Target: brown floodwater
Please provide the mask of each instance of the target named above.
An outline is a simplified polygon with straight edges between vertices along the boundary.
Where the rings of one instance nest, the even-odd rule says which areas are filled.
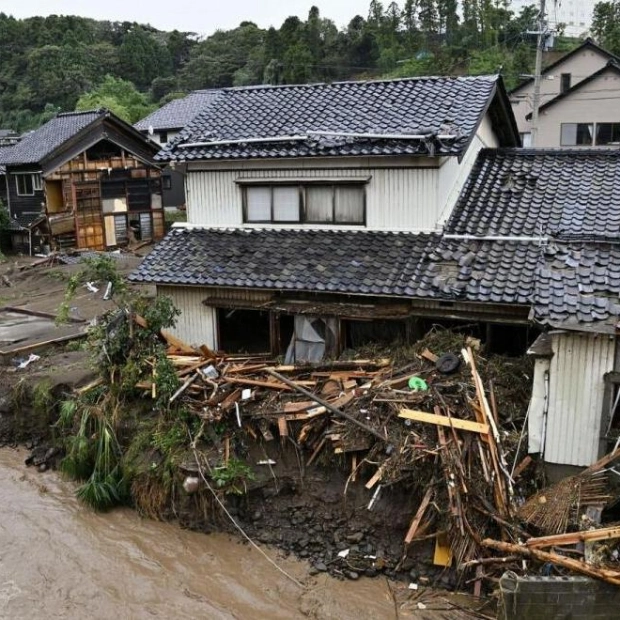
[[[292,619],[299,618],[342,619],[388,619],[397,617],[391,586],[383,579],[352,581],[339,581],[324,574],[309,578],[307,564],[267,551],[288,573],[305,585],[303,589],[281,574],[255,550],[226,535],[206,535],[183,530],[174,525],[142,519],[128,508],[104,514],[94,513],[78,503],[74,496],[74,486],[54,472],[39,473],[23,466],[25,452],[6,448],[0,450],[0,618],[14,620],[52,619],[134,619],[148,618],[193,619]],[[399,618],[420,616],[397,612]]]

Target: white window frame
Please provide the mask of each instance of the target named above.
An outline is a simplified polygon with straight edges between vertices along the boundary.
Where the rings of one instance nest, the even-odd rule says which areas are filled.
[[[15,177],[15,182],[16,192],[17,196],[34,196],[36,191],[42,191],[42,179],[40,173],[30,173],[32,172],[23,173],[19,173],[13,173]],[[20,191],[20,180],[23,179],[24,184],[26,178],[30,178],[31,192],[26,191],[24,192]]]
[[[243,223],[248,224],[272,224],[276,225],[283,224],[342,226],[366,226],[367,218],[367,203],[365,186],[368,182],[369,178],[307,181],[284,180],[275,182],[238,180],[237,182],[242,184],[243,200]],[[337,221],[336,190],[344,187],[354,187],[362,190],[362,202],[361,206],[362,216],[360,221]],[[288,220],[276,219],[274,215],[274,188],[296,188],[299,201],[299,218],[295,220]],[[308,193],[311,188],[329,188],[332,193],[332,219],[321,221],[309,220],[308,215]],[[271,192],[271,214],[270,219],[250,219],[248,209],[248,193],[253,188],[269,188]]]

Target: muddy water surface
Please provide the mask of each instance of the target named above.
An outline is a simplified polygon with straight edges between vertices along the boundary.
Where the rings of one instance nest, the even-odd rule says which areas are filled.
[[[78,504],[73,494],[73,485],[52,472],[40,474],[23,466],[25,453],[6,448],[0,450],[0,618],[13,620],[46,618],[81,619],[139,619],[143,618],[200,619],[291,619],[295,618],[388,619],[395,617],[393,598],[385,580],[364,580],[357,582],[340,582],[324,575],[308,579],[307,564],[279,557],[273,550],[268,552],[284,569],[307,586],[303,590],[275,570],[258,552],[224,535],[204,535],[182,530],[175,526],[141,519],[132,510],[117,510],[107,514],[96,514]]]

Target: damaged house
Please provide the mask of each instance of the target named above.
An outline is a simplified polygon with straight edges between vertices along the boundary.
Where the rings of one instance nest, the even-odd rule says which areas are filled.
[[[615,444],[620,431],[620,371],[616,333],[620,311],[620,202],[614,189],[620,180],[620,151],[608,149],[526,150],[512,147],[518,144],[517,131],[499,78],[420,78],[402,81],[225,90],[217,109],[205,110],[158,158],[177,161],[187,171],[189,224],[173,229],[132,276],[133,281],[155,283],[158,293],[170,295],[182,312],[176,330],[185,341],[228,350],[264,350],[287,355],[289,360],[315,360],[358,342],[379,328],[415,337],[418,320],[461,320],[486,325],[488,339],[516,343],[515,352],[525,350],[534,330],[543,330],[529,352],[536,357],[533,392],[528,420],[529,448],[551,466],[588,466]]]
[[[440,239],[436,231],[448,218],[481,148],[518,145],[518,133],[501,78],[500,77],[430,78],[292,86],[271,86],[227,89],[157,155],[158,161],[173,161],[186,172],[188,226],[175,228],[132,276],[135,281],[155,283],[158,293],[170,295],[181,312],[176,333],[186,341],[229,351],[270,351],[293,360],[315,360],[369,340],[379,330],[393,338],[415,333],[418,317],[472,318],[488,322],[527,323],[527,309],[464,301],[447,301],[429,294],[435,277],[424,283],[415,280],[418,266]]]
[[[159,240],[164,232],[160,168],[153,161],[158,148],[131,126],[108,111],[102,110],[60,114],[36,130],[25,135],[16,145],[0,148],[0,165],[4,166],[13,245],[14,249],[29,253],[40,252],[47,248],[75,248],[104,249],[127,244],[131,240]]]

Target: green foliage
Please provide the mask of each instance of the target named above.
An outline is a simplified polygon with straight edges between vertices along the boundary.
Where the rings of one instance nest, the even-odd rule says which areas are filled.
[[[149,103],[146,96],[140,93],[131,82],[107,74],[103,80],[95,89],[81,95],[76,105],[76,110],[88,110],[100,108],[106,108],[124,120],[133,124],[154,110],[155,106]]]
[[[592,33],[598,42],[609,51],[620,56],[620,0],[612,0],[607,2],[599,2],[594,8],[592,26]]]
[[[501,71],[510,87],[517,83],[520,74],[532,72],[536,38],[526,33],[534,28],[537,9],[534,2],[516,14],[510,10],[508,0],[461,0],[459,13],[456,0],[404,0],[393,2],[371,1],[342,29],[312,6],[306,20],[290,16],[277,28],[262,29],[248,20],[229,30],[220,30],[201,40],[190,32],[161,32],[149,26],[126,22],[107,22],[67,16],[36,17],[19,21],[0,12],[0,40],[3,46],[0,67],[0,126],[22,131],[36,127],[61,110],[107,107],[132,123],[152,111],[151,102],[161,105],[193,89],[267,83],[272,84],[364,78],[386,75],[463,74],[480,70]],[[620,53],[620,0],[610,0],[596,5],[592,32],[600,43],[614,53]],[[556,48],[568,52],[577,42],[557,37]]]
[[[234,458],[229,458],[228,463],[212,468],[210,475],[217,489],[221,489],[226,493],[241,495],[245,492],[247,483],[255,478],[254,474],[248,465],[242,461]]]
[[[32,404],[33,412],[38,415],[47,415],[54,404],[54,398],[51,391],[51,385],[49,380],[43,380],[35,385],[32,391]]]

